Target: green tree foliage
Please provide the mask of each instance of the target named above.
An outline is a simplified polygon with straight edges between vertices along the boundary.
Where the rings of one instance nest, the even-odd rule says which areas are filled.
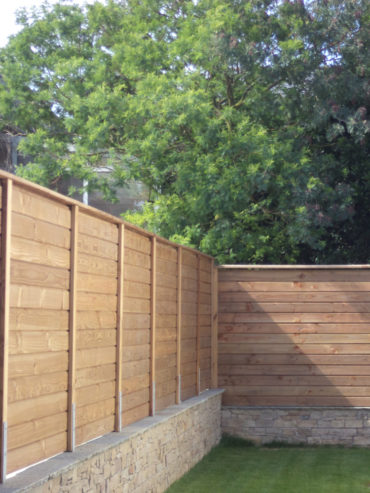
[[[220,262],[286,263],[291,262],[369,262],[370,231],[367,216],[370,204],[369,135],[369,2],[362,0],[273,1],[269,0],[147,0],[109,1],[84,7],[46,4],[38,10],[19,12],[18,20],[24,27],[0,53],[0,69],[5,85],[0,88],[0,113],[4,124],[11,122],[27,132],[22,151],[33,156],[33,163],[19,170],[22,175],[57,189],[61,178],[70,175],[89,180],[89,187],[100,187],[108,195],[131,179],[141,180],[150,188],[150,199],[142,213],[126,214],[128,219],[175,240],[215,255]],[[102,160],[114,169],[108,182],[100,182],[94,170]]]

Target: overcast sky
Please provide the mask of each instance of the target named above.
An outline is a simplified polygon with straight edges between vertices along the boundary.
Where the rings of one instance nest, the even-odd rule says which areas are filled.
[[[29,8],[33,6],[38,6],[42,4],[44,0],[1,0],[0,15],[0,47],[5,46],[8,40],[8,36],[16,33],[20,28],[20,27],[16,25],[15,18],[16,20],[15,13],[17,9],[24,7]],[[83,1],[85,0],[75,0],[66,3],[76,3],[80,4],[89,3],[93,3],[93,0]],[[49,0],[49,3],[57,3],[58,0]]]

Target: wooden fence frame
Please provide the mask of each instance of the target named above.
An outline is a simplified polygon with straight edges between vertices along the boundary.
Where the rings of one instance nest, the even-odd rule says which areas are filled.
[[[177,249],[178,268],[177,279],[177,296],[176,345],[177,349],[176,362],[176,403],[181,403],[181,337],[182,315],[181,309],[182,295],[182,254],[185,249],[197,255],[198,290],[197,313],[197,352],[196,356],[197,370],[197,393],[200,393],[200,305],[199,297],[200,279],[200,260],[203,256],[211,261],[211,388],[217,387],[217,272],[213,258],[186,246],[181,246],[111,215],[81,203],[75,200],[0,170],[0,182],[2,189],[1,234],[1,288],[0,319],[2,396],[1,394],[1,416],[2,424],[0,434],[1,446],[0,481],[5,482],[7,471],[7,433],[8,411],[8,372],[10,293],[10,269],[12,194],[13,185],[69,207],[71,211],[71,228],[69,304],[68,398],[67,421],[67,451],[74,451],[76,442],[75,433],[76,405],[75,391],[76,383],[76,302],[77,280],[77,239],[79,227],[80,211],[118,226],[119,235],[118,246],[118,297],[117,316],[115,418],[114,430],[118,432],[122,430],[122,396],[121,392],[122,372],[121,368],[122,358],[122,330],[124,318],[123,310],[124,260],[124,243],[126,230],[130,230],[150,238],[152,246],[151,287],[151,330],[150,405],[150,414],[154,415],[156,411],[155,394],[155,359],[156,355],[155,340],[156,318],[156,259],[157,243],[167,244]]]

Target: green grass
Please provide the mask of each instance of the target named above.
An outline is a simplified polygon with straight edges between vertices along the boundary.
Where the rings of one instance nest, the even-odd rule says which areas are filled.
[[[242,440],[225,437],[201,462],[168,489],[166,493],[301,493],[370,493],[370,449],[330,447],[312,447],[286,446],[276,443],[271,446],[257,447],[250,443]]]

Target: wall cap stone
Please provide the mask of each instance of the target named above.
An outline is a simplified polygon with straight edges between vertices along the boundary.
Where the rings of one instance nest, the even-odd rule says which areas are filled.
[[[171,406],[159,412],[154,417],[147,417],[137,422],[131,424],[123,428],[122,432],[113,432],[76,447],[75,452],[65,452],[40,463],[31,466],[24,471],[6,480],[4,484],[0,485],[0,493],[20,493],[28,491],[31,488],[39,487],[48,481],[70,470],[83,462],[110,450],[139,435],[143,434],[147,431],[154,428],[179,415],[199,406],[203,403],[216,397],[221,396],[224,391],[223,389],[213,389],[202,392],[199,396],[193,397],[179,404]]]

